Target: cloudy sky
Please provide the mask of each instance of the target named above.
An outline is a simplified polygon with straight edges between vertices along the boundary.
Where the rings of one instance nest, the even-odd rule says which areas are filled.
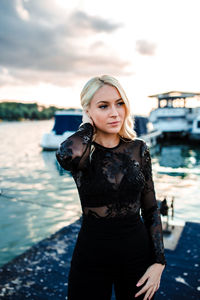
[[[80,107],[80,93],[83,86],[91,77],[106,74],[115,76],[121,83],[124,88],[131,103],[133,113],[147,115],[156,104],[156,100],[148,98],[148,95],[173,90],[200,92],[200,33],[200,25],[199,20],[200,0],[125,0],[121,1],[107,0],[96,1],[91,0],[0,0],[0,101],[5,99],[31,102],[36,101],[41,104],[69,107]]]

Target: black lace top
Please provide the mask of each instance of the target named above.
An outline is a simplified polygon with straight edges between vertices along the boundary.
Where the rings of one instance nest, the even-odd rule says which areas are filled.
[[[133,215],[141,213],[142,218],[151,238],[154,258],[154,262],[166,264],[164,251],[162,227],[160,215],[156,199],[152,174],[152,169],[150,151],[144,140],[138,138],[131,140],[120,137],[120,141],[117,146],[110,148],[101,145],[92,140],[94,129],[93,125],[89,123],[82,123],[77,131],[61,143],[60,147],[56,152],[56,157],[61,166],[66,170],[70,171],[74,179],[79,193],[83,214],[97,218],[122,218],[128,215]]]

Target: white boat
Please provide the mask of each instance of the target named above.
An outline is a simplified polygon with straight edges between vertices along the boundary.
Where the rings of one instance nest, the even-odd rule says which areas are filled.
[[[74,133],[78,128],[82,121],[82,111],[80,110],[68,111],[70,110],[64,110],[60,111],[56,111],[54,115],[55,122],[52,131],[43,135],[40,145],[43,149],[44,150],[56,150],[58,149],[60,144],[68,137]]]
[[[149,121],[153,124],[153,128],[163,133],[168,133],[172,135],[174,134],[178,134],[181,136],[185,136],[189,135],[192,131],[194,126],[194,122],[200,115],[200,107],[188,107],[186,102],[190,100],[188,99],[195,98],[198,102],[200,93],[192,93],[176,91],[167,92],[167,93],[152,95],[148,97],[157,98],[158,102],[158,107],[150,112]]]

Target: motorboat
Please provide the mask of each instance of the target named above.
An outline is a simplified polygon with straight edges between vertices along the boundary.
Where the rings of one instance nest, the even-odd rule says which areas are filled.
[[[78,128],[82,121],[82,111],[80,110],[59,110],[54,113],[54,124],[53,128],[49,133],[45,133],[42,137],[42,139],[40,145],[43,149],[44,150],[57,150],[62,142],[76,131],[78,130]]]
[[[200,93],[196,93],[175,91],[172,91],[164,93],[148,96],[151,98],[157,98],[158,102],[158,107],[150,112],[149,119],[155,129],[165,134],[179,136],[183,137],[184,136],[188,136],[192,131],[196,134],[196,125],[199,126],[198,119],[200,112],[200,107],[196,106],[197,107],[192,107],[189,105],[189,101],[194,100],[194,97],[198,102]],[[198,132],[199,134],[199,130],[200,132],[199,127]]]

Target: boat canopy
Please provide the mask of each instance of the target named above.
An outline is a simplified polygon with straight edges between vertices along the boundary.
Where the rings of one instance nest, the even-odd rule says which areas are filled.
[[[153,98],[157,98],[161,100],[162,99],[167,99],[165,100],[169,99],[172,100],[182,98],[189,98],[197,96],[200,96],[200,93],[185,92],[175,91],[172,91],[168,92],[160,94],[151,95],[148,97]]]
[[[157,98],[158,102],[158,106],[159,108],[162,107],[161,102],[165,101],[165,105],[164,107],[174,107],[177,105],[173,104],[179,100],[179,107],[185,107],[186,103],[186,98],[192,98],[198,96],[200,96],[200,93],[187,92],[175,91],[171,91],[166,93],[151,95],[147,97],[153,98]]]
[[[62,135],[64,132],[69,131],[77,131],[79,125],[81,124],[82,120],[82,113],[78,112],[77,113],[73,111],[70,112],[66,111],[57,111],[59,112],[55,112],[54,119],[55,117],[55,121],[54,126],[52,130],[55,131],[56,135]]]

